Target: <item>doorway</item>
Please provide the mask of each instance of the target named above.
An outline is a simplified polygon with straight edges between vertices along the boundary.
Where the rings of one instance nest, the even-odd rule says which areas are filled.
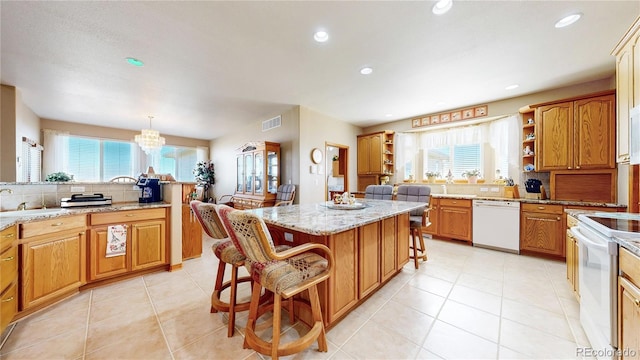
[[[348,151],[349,147],[344,145],[329,142],[325,142],[325,172],[326,176],[325,181],[325,200],[331,200],[334,194],[339,193],[341,194],[349,189],[348,174]]]

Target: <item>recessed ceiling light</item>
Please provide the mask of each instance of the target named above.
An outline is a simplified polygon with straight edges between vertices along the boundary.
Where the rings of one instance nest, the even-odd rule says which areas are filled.
[[[373,71],[374,70],[370,67],[364,67],[360,69],[360,73],[363,75],[368,75],[372,73]]]
[[[126,60],[129,64],[139,67],[143,66],[144,64],[142,61],[131,57],[127,57]]]
[[[436,3],[432,8],[432,12],[437,15],[441,15],[444,14],[449,11],[452,7],[453,0],[440,0],[436,2]]]
[[[517,88],[520,86],[517,84],[513,84],[511,85],[510,85],[506,87],[505,86],[505,90],[512,90]]]
[[[329,36],[327,32],[325,31],[317,31],[314,35],[314,40],[318,42],[325,42],[328,40]]]
[[[570,25],[576,22],[581,18],[582,14],[581,13],[577,13],[575,14],[569,15],[561,19],[555,24],[555,28],[562,28]]]

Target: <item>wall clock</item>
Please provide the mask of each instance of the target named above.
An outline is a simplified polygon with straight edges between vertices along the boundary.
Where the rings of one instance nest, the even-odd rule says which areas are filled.
[[[311,153],[311,158],[313,162],[313,163],[318,164],[322,161],[323,155],[322,151],[320,149],[316,148],[314,148]]]

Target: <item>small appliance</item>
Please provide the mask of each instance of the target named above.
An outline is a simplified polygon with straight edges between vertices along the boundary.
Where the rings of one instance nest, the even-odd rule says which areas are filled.
[[[158,202],[162,201],[161,189],[159,179],[155,178],[141,177],[138,180],[137,184],[135,184],[141,188],[141,197],[139,197],[139,203],[145,203]]]
[[[111,196],[105,196],[100,193],[94,194],[72,194],[71,198],[61,198],[61,208],[78,207],[93,206],[110,205],[112,204],[112,200]]]

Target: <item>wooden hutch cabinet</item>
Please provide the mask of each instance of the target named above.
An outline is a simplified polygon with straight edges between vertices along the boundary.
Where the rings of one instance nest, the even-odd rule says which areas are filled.
[[[359,135],[357,142],[357,151],[358,191],[364,191],[367,185],[379,185],[381,176],[389,176],[394,174],[394,131],[382,131],[369,134]]]
[[[280,183],[279,174],[280,152],[280,144],[271,142],[253,142],[246,144],[239,149],[236,158],[236,173],[237,177],[236,188],[233,198],[233,204],[235,209],[248,209],[262,207],[269,207],[274,205],[278,186]]]

